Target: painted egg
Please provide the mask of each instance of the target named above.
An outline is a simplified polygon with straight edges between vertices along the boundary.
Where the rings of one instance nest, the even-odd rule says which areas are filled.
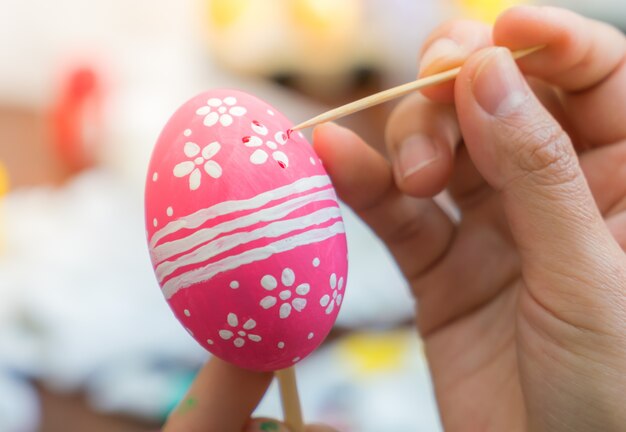
[[[289,367],[312,352],[324,339],[332,327],[343,299],[347,273],[347,249],[343,222],[334,189],[318,157],[301,133],[286,134],[292,125],[287,118],[265,102],[243,92],[219,89],[203,93],[186,102],[167,123],[154,148],[147,178],[145,196],[147,234],[151,259],[162,292],[179,321],[200,344],[216,356],[243,368],[267,371]]]

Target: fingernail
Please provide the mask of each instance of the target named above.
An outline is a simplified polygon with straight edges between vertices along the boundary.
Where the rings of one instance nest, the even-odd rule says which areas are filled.
[[[245,430],[247,432],[289,432],[288,428],[277,421],[264,419],[257,419],[250,422]]]
[[[405,178],[424,168],[434,162],[439,156],[437,147],[431,138],[424,134],[416,133],[408,137],[400,143],[397,153],[397,158],[396,165],[400,178]]]
[[[449,68],[451,63],[460,62],[467,54],[465,50],[455,41],[449,38],[441,38],[432,43],[423,55],[420,62],[420,69],[419,73],[421,76],[424,72],[437,64],[446,64]]]
[[[509,51],[504,48],[495,48],[484,54],[475,74],[472,87],[475,97],[480,106],[488,113],[494,115],[506,115],[517,111],[525,102],[528,98],[529,94],[528,88],[522,76]]]

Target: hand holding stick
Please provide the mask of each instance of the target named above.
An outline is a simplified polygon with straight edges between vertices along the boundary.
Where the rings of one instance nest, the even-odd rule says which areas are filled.
[[[326,112],[293,127],[291,131],[299,130],[317,125],[323,123],[335,120],[353,113],[388,101],[403,96],[420,89],[449,81],[455,78],[461,70],[461,66],[453,69],[422,78],[366,97],[339,107]],[[518,59],[527,56],[543,48],[543,46],[538,46],[513,52],[513,58]]]

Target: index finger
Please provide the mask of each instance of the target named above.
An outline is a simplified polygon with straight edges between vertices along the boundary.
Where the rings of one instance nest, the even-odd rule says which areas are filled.
[[[492,44],[491,27],[484,23],[468,20],[457,19],[446,22],[441,25],[432,32],[423,45],[419,62],[420,68],[418,76],[423,77],[448,70],[462,65],[471,54]],[[447,82],[431,87],[424,88],[421,92],[427,97],[435,102],[450,103],[454,101],[454,82]]]
[[[184,399],[171,414],[162,432],[225,432],[230,431],[237,432],[241,431],[248,421],[252,413],[265,393],[273,377],[272,372],[255,372],[242,369],[214,357],[200,370]]]
[[[610,25],[583,17],[567,10],[550,7],[519,6],[511,9],[500,16],[494,26],[493,35],[494,43],[513,50],[546,44],[546,47],[530,56],[519,60],[518,64],[523,72],[557,86],[566,92],[564,104],[572,124],[579,126],[577,132],[593,145],[612,143],[626,137],[626,123],[623,118],[626,111],[626,37]]]

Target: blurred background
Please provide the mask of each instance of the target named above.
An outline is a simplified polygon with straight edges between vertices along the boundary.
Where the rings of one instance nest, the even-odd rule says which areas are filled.
[[[208,357],[175,320],[160,293],[149,262],[143,227],[143,182],[152,145],[173,110],[196,93],[214,87],[233,87],[258,95],[297,122],[354,99],[415,78],[419,48],[427,34],[446,18],[466,16],[491,22],[502,9],[524,1],[504,0],[123,0],[0,0],[0,271],[0,432],[155,431],[186,391],[198,368]],[[376,432],[438,431],[440,427],[421,344],[412,325],[414,306],[405,283],[386,251],[367,229],[346,209],[350,262],[348,294],[335,328],[324,346],[297,366],[305,418],[332,424],[343,431]],[[545,2],[567,7],[626,29],[625,0],[561,0]],[[382,150],[385,119],[393,106],[391,102],[341,120]],[[258,409],[258,414],[281,417],[277,389],[272,388]]]

